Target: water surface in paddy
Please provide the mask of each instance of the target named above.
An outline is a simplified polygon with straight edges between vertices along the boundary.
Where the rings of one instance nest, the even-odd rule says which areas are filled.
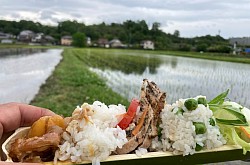
[[[0,103],[13,102],[18,102],[29,103],[37,93],[42,83],[46,82],[45,81],[52,72],[61,59],[61,54],[62,50],[30,49],[0,49]]]
[[[162,90],[167,92],[167,99],[169,103],[173,103],[178,99],[192,97],[199,95],[205,95],[209,100],[228,89],[230,89],[229,98],[230,99],[250,108],[250,65],[237,63],[226,62],[207,60],[190,58],[156,55],[143,55],[135,54],[125,55],[134,58],[133,62],[122,59],[121,56],[126,56],[117,54],[112,56],[112,60],[108,59],[110,64],[116,62],[119,67],[114,67],[111,65],[104,67],[101,65],[90,66],[91,70],[98,74],[106,80],[108,86],[118,93],[130,100],[132,97],[139,97],[139,92],[142,80],[146,78],[155,82]],[[105,61],[104,56],[101,61]]]

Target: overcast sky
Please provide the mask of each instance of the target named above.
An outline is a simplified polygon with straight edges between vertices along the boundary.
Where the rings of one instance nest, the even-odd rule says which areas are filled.
[[[44,24],[56,25],[59,22],[65,20],[77,20],[78,22],[82,22],[88,25],[93,24],[97,24],[102,22],[109,23],[121,23],[127,20],[145,20],[151,28],[153,22],[159,22],[161,25],[161,29],[167,33],[172,33],[176,30],[179,30],[182,37],[191,37],[207,35],[207,34],[214,35],[220,34],[223,38],[236,37],[250,37],[250,0],[0,0],[0,19],[17,21],[22,19],[35,21]]]

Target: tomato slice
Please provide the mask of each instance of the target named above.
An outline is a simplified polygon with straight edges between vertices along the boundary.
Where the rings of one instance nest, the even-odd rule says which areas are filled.
[[[133,118],[134,118],[134,117],[136,113],[137,108],[139,105],[139,100],[137,99],[132,99],[132,100],[128,108],[127,113],[127,114]]]
[[[139,100],[137,99],[132,99],[131,103],[130,104],[126,113],[123,118],[118,124],[118,126],[122,129],[126,129],[132,121],[135,116],[137,108],[139,105]]]

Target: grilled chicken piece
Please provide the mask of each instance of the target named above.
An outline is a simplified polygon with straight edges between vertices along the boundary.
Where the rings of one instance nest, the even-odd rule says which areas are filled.
[[[126,137],[130,140],[125,144],[124,144],[122,148],[117,148],[116,151],[117,154],[124,154],[129,153],[133,151],[138,147],[141,147],[147,149],[151,145],[152,139],[158,135],[157,128],[157,127],[159,120],[160,113],[161,111],[164,107],[166,97],[166,93],[160,91],[160,90],[154,82],[150,82],[146,79],[144,79],[143,82],[141,89],[140,100],[140,113],[141,115],[137,121],[135,121],[135,125],[139,125],[140,121],[140,117],[141,119],[145,113],[146,114],[143,125],[140,129],[135,135],[131,134],[130,137]]]
[[[57,149],[61,139],[60,133],[51,132],[53,133],[48,133],[40,137],[36,137],[25,139],[27,138],[20,138],[15,140],[10,149],[9,154],[13,161],[20,162],[36,162],[49,161],[48,159],[54,160],[53,159],[54,156],[51,151],[55,151]],[[60,131],[57,127],[57,131]]]

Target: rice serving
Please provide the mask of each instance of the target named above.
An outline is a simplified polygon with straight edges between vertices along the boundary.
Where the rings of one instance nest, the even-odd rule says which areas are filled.
[[[117,147],[121,148],[123,144],[127,143],[126,132],[117,126],[116,126],[119,121],[119,115],[125,114],[126,110],[125,107],[121,105],[114,105],[106,106],[105,104],[98,101],[96,101],[91,105],[85,103],[80,107],[76,108],[72,115],[73,120],[69,124],[63,134],[63,138],[64,142],[59,147],[56,153],[55,159],[59,159],[61,161],[69,160],[72,162],[80,162],[86,160],[92,161],[92,164],[100,164],[100,161],[106,159],[110,155],[112,151],[115,151]]]
[[[161,142],[157,142],[162,145],[157,144],[154,140],[152,143],[153,147],[159,148],[161,145],[164,152],[168,150],[173,151],[173,154],[183,154],[183,156],[190,154],[194,154],[197,151],[203,149],[210,149],[214,148],[219,147],[226,143],[226,141],[223,137],[219,130],[219,128],[216,124],[213,118],[213,112],[210,110],[208,105],[198,104],[196,108],[192,110],[188,110],[184,103],[189,99],[181,99],[171,105],[167,104],[165,106],[161,113],[162,124],[161,122],[160,126],[162,129],[161,134],[162,132]],[[198,133],[196,126],[200,124],[204,127],[202,133]],[[198,98],[202,98],[206,99],[206,96],[198,96],[194,98],[197,102]]]

